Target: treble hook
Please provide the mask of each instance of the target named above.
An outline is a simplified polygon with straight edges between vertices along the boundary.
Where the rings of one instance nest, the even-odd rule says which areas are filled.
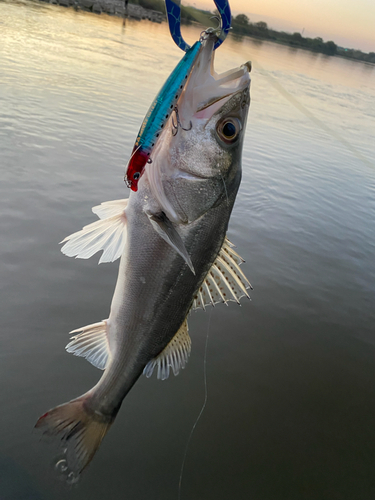
[[[173,114],[171,118],[172,122],[172,135],[175,136],[177,135],[179,127],[183,130],[186,131],[190,131],[192,128],[192,123],[190,120],[189,128],[184,128],[181,123],[179,115],[178,107],[176,105],[173,110],[175,112],[177,123],[174,122]]]
[[[179,48],[186,52],[190,47],[190,45],[186,43],[182,36],[180,27],[181,21],[181,0],[165,0],[168,22],[171,35],[174,41]],[[220,34],[214,48],[215,51],[223,42],[227,36],[231,26],[231,12],[228,0],[213,0],[220,14],[220,18],[217,16],[213,16],[219,21],[218,31],[220,28]]]

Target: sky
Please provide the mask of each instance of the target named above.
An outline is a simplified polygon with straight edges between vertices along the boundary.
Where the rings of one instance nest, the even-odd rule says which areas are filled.
[[[303,36],[315,38],[319,36],[326,41],[331,40],[343,47],[359,49],[366,52],[375,52],[375,0],[229,0],[233,15],[245,12],[253,23],[261,20],[265,21],[271,28],[293,32],[303,32]],[[184,4],[213,10],[215,6],[213,0],[194,0],[186,1],[182,0]]]

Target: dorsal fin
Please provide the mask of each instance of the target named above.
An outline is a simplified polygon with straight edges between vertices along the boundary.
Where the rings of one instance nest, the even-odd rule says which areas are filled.
[[[244,296],[249,297],[246,289],[252,289],[251,285],[239,267],[243,260],[233,249],[233,244],[226,238],[217,258],[212,266],[200,288],[195,295],[192,309],[203,308],[207,305],[212,305],[233,300],[239,303],[240,298]]]
[[[99,205],[92,208],[92,212],[97,215],[101,219],[105,219],[113,216],[122,214],[128,204],[129,199],[121,199],[119,200],[114,200],[103,202]]]
[[[125,209],[129,200],[116,200],[102,203],[102,204],[92,208],[93,212],[99,216],[101,220],[97,221],[86,226],[81,230],[65,238],[61,243],[67,242],[60,250],[67,256],[85,259],[89,258],[102,249],[103,253],[99,261],[99,264],[103,262],[113,262],[122,255],[125,247],[127,234],[126,227],[126,218]]]
[[[106,367],[110,353],[107,332],[107,319],[101,322],[93,324],[71,331],[71,334],[77,333],[78,335],[73,336],[66,347],[67,352],[72,353],[76,356],[80,356],[85,358],[92,364],[103,371]]]
[[[176,377],[181,369],[185,368],[189,356],[191,351],[191,340],[188,331],[188,326],[186,318],[182,325],[176,334],[160,354],[149,362],[144,369],[144,373],[148,379],[152,374],[155,368],[157,369],[157,378],[163,380],[167,379],[169,377],[170,367]]]

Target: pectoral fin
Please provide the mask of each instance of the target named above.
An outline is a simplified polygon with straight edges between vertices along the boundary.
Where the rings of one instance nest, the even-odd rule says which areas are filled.
[[[195,271],[189,255],[182,240],[180,236],[175,228],[172,223],[164,213],[163,211],[159,214],[147,214],[150,221],[152,225],[159,235],[170,245],[176,250],[185,261],[195,276]]]
[[[157,378],[163,380],[167,379],[169,377],[170,367],[176,377],[181,369],[185,368],[187,362],[191,351],[191,340],[188,331],[188,326],[186,318],[182,325],[176,334],[162,352],[155,358],[150,361],[146,366],[143,373],[145,374],[147,378],[150,378],[154,370],[157,369]]]

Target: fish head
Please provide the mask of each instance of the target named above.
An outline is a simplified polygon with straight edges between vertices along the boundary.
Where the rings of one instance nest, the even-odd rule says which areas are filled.
[[[153,196],[169,219],[177,223],[186,223],[195,220],[217,203],[233,198],[233,203],[241,180],[241,160],[243,141],[250,100],[250,63],[218,75],[214,69],[214,46],[217,40],[217,35],[208,32],[189,78],[173,112],[154,150],[152,163],[146,166],[146,174],[144,182],[148,183]]]

